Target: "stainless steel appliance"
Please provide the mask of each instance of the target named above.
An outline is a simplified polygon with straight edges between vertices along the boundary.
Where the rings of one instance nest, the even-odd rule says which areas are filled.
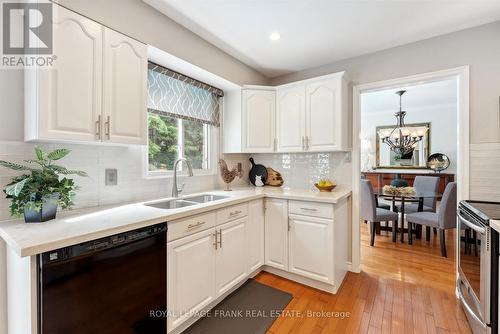
[[[470,324],[473,333],[498,333],[498,290],[499,236],[497,232],[489,226],[491,221],[500,219],[500,203],[496,203],[473,201],[460,201],[458,209],[459,253],[457,288],[458,295]]]
[[[38,256],[39,308],[39,333],[44,334],[88,333],[125,334],[166,334],[166,318],[160,315],[166,308],[166,224],[160,224],[44,253]]]

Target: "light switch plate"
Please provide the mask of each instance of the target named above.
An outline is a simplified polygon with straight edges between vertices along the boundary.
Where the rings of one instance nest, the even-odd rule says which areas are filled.
[[[117,169],[105,169],[105,184],[106,186],[110,186],[117,185]]]

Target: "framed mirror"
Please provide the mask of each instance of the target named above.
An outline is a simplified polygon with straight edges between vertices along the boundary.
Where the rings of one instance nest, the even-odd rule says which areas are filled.
[[[427,160],[429,156],[430,146],[430,123],[417,123],[413,124],[407,124],[406,127],[410,133],[425,132],[422,139],[416,143],[414,151],[405,155],[401,155],[391,150],[389,146],[386,143],[382,142],[381,133],[389,133],[397,126],[393,125],[376,127],[376,164],[375,168],[395,168],[402,169],[406,168],[411,169],[427,169]]]

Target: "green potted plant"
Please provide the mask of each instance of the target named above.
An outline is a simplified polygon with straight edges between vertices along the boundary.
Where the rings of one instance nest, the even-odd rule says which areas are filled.
[[[71,152],[67,149],[57,149],[51,152],[47,152],[39,147],[35,147],[36,160],[25,160],[26,164],[21,164],[0,160],[0,165],[12,170],[30,172],[17,176],[13,177],[12,182],[7,185],[4,189],[7,198],[11,199],[10,212],[12,216],[17,217],[24,215],[25,222],[42,222],[56,218],[57,207],[60,205],[63,210],[72,206],[75,193],[78,188],[75,184],[73,179],[65,177],[71,175],[87,176],[86,172],[80,171],[69,170],[62,166],[54,164],[53,162],[61,159]]]

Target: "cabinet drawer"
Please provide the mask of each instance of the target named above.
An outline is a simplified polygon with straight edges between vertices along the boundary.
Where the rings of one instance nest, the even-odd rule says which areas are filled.
[[[294,214],[304,215],[308,216],[326,218],[333,218],[334,214],[333,209],[333,205],[328,203],[307,202],[299,201],[290,201],[289,206],[289,213]]]
[[[231,206],[217,211],[217,224],[220,224],[237,219],[248,215],[248,203],[243,203],[245,204],[242,204]]]
[[[215,226],[216,218],[216,212],[210,212],[208,213],[194,216],[186,218],[173,221],[168,223],[167,241],[171,241],[194,233],[202,231]]]

